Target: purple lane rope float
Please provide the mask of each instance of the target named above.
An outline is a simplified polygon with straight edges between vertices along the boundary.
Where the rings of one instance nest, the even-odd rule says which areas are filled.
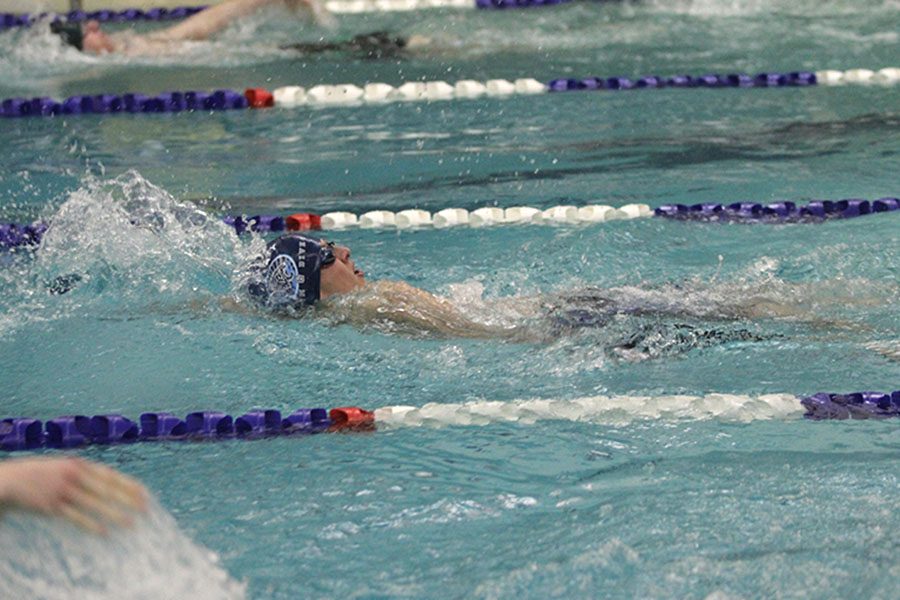
[[[743,88],[804,87],[820,85],[869,84],[891,85],[900,82],[900,68],[885,68],[876,72],[868,69],[852,69],[847,71],[793,72],[788,73],[683,75],[669,77],[649,76],[632,79],[625,77],[592,77],[584,79],[554,79],[547,83],[527,78],[513,80],[495,79],[485,81],[461,80],[452,85],[443,81],[417,81],[404,83],[396,87],[383,83],[368,83],[363,88],[352,84],[318,85],[308,89],[298,86],[284,86],[271,92],[262,88],[247,88],[243,94],[229,88],[212,92],[192,91],[175,91],[152,96],[135,93],[122,94],[77,95],[59,101],[49,97],[9,98],[0,101],[0,117],[8,118],[91,114],[197,112],[230,109],[312,106],[317,107],[375,104],[397,101],[444,101],[448,100],[579,91],[614,91],[671,88],[701,88],[710,89]]]
[[[57,13],[45,12],[34,14],[0,13],[0,30],[21,27],[28,27],[42,20],[77,22],[96,20],[102,23],[115,23],[145,21],[159,21],[184,19],[205,9],[207,5],[168,8],[158,7],[141,9],[131,8],[120,10],[101,10],[91,11],[75,10],[65,13]],[[396,12],[418,10],[432,8],[469,8],[487,10],[502,10],[544,7],[568,3],[573,0],[331,0],[325,3],[325,8],[330,12],[337,14],[351,14],[375,12]]]
[[[159,21],[183,19],[204,10],[207,6],[182,7],[166,8],[162,7],[143,9],[131,8],[118,11],[112,10],[104,10],[90,11],[74,10],[67,13],[54,13],[44,12],[37,14],[26,14],[0,13],[0,30],[19,27],[29,27],[38,22],[46,19],[50,21],[82,22],[90,20],[96,20],[101,23],[114,22]]]
[[[301,408],[284,417],[280,411],[272,409],[255,409],[236,418],[223,412],[203,411],[189,413],[183,419],[167,412],[150,412],[141,414],[137,423],[119,414],[98,415],[91,417],[80,415],[61,416],[45,421],[20,417],[0,419],[0,449],[10,451],[40,448],[74,448],[92,444],[113,444],[146,441],[244,438],[372,429],[374,425],[374,413],[350,406],[327,410],[323,408]]]
[[[740,202],[727,205],[708,203],[690,205],[669,203],[652,210],[647,204],[629,204],[616,208],[606,205],[591,205],[578,207],[573,205],[555,206],[544,210],[525,206],[504,208],[484,207],[470,211],[462,208],[449,208],[433,213],[419,209],[410,209],[397,212],[376,210],[359,215],[348,212],[333,212],[322,215],[311,213],[297,213],[286,216],[270,215],[231,215],[223,217],[223,222],[232,227],[238,235],[251,231],[261,233],[275,233],[289,231],[332,230],[360,227],[365,229],[380,228],[414,229],[427,227],[442,228],[458,226],[478,227],[499,225],[532,224],[560,225],[604,222],[655,216],[675,220],[733,223],[814,223],[834,219],[844,219],[900,210],[900,199],[887,197],[871,201],[861,199],[817,200],[800,205],[794,202],[758,203]],[[45,223],[38,222],[30,224],[0,223],[0,248],[37,247],[49,226]]]
[[[94,444],[102,445],[154,441],[243,439],[347,431],[373,431],[377,425],[478,425],[501,421],[529,423],[539,419],[565,419],[588,420],[609,411],[620,413],[623,408],[632,408],[634,417],[658,418],[664,415],[769,418],[805,410],[804,417],[811,420],[882,419],[900,417],[900,394],[899,390],[891,392],[818,393],[804,398],[781,393],[759,396],[729,395],[639,397],[629,396],[581,398],[573,401],[537,400],[505,402],[476,401],[463,404],[431,403],[421,406],[389,406],[370,411],[352,406],[333,408],[301,408],[285,416],[276,409],[255,409],[236,418],[220,411],[195,411],[182,418],[168,412],[149,412],[141,414],[137,422],[118,414],[60,416],[43,422],[39,419],[18,417],[0,419],[0,449],[10,451],[50,448],[69,449]]]
[[[0,101],[0,117],[12,118],[19,117],[47,117],[88,114],[137,113],[168,113],[188,111],[210,111],[244,109],[250,106],[246,96],[232,90],[223,89],[208,93],[195,91],[162,93],[154,96],[132,93],[120,95],[108,94],[71,96],[60,102],[48,97],[22,98],[10,98]]]
[[[335,14],[353,14],[379,12],[403,12],[417,10],[437,8],[476,9],[487,10],[502,10],[546,7],[568,3],[573,0],[328,0],[325,4],[326,9]]]

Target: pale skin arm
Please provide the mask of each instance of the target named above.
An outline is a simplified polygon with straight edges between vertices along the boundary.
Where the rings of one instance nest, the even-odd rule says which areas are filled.
[[[191,41],[204,40],[224,29],[236,20],[251,14],[265,7],[275,5],[285,5],[294,10],[302,8],[312,13],[316,12],[313,6],[315,0],[226,0],[226,1],[206,9],[170,27],[148,35],[147,37],[156,41]]]
[[[0,461],[0,517],[6,508],[18,508],[50,516],[61,517],[92,533],[103,535],[107,533],[109,524],[126,527],[132,525],[136,513],[147,511],[147,491],[139,482],[106,466],[72,457],[59,458],[28,458]]]
[[[377,281],[369,284],[364,291],[344,296],[337,301],[323,303],[323,308],[330,311],[342,321],[361,326],[375,322],[392,324],[409,333],[429,333],[452,337],[491,339],[519,339],[523,333],[517,328],[503,328],[473,321],[458,310],[450,301],[400,281]]]

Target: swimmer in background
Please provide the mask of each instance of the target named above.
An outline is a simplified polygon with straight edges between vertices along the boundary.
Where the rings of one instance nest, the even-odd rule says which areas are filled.
[[[743,296],[731,302],[715,304],[707,300],[689,308],[685,302],[673,301],[668,294],[647,294],[639,301],[622,289],[585,288],[577,291],[530,297],[512,297],[495,300],[511,318],[491,323],[479,322],[466,315],[451,301],[400,281],[368,281],[352,259],[349,248],[299,234],[286,234],[270,242],[265,253],[250,267],[246,288],[253,303],[286,316],[299,315],[315,304],[318,314],[335,323],[345,323],[360,327],[372,326],[407,335],[494,339],[525,342],[543,341],[582,329],[606,327],[622,316],[675,317],[679,322],[651,322],[632,328],[614,348],[615,353],[628,360],[736,341],[760,341],[779,336],[761,336],[742,328],[706,326],[712,321],[724,323],[748,319],[792,318],[819,325],[835,327],[839,323],[808,318],[808,309],[762,296]],[[247,310],[246,301],[231,298],[225,305],[226,309]],[[529,321],[545,323],[543,333],[528,325]],[[701,320],[704,324],[686,324],[689,319]]]
[[[62,517],[89,532],[101,535],[108,533],[107,524],[126,527],[133,524],[135,515],[147,511],[148,492],[139,482],[106,466],[81,459],[69,457],[61,458],[31,457],[0,461],[0,518],[7,509],[17,508],[45,515]]]
[[[395,36],[385,31],[376,31],[369,33],[357,35],[347,41],[331,42],[322,41],[318,42],[298,43],[280,46],[282,50],[290,50],[303,55],[313,55],[331,52],[343,52],[356,55],[366,59],[383,59],[399,57],[404,55],[409,51],[431,46],[431,39],[416,34],[408,37]]]
[[[283,5],[293,10],[304,10],[318,22],[328,22],[332,17],[318,0],[227,0],[203,10],[172,26],[146,34],[137,34],[131,31],[106,33],[97,20],[89,20],[83,24],[75,23],[55,22],[51,24],[51,30],[62,38],[64,42],[86,53],[99,54],[117,53],[129,56],[146,56],[174,54],[181,50],[184,42],[204,40],[221,31],[237,20],[269,6]]]

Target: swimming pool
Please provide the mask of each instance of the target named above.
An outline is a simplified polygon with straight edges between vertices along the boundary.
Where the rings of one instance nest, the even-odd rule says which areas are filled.
[[[800,304],[827,323],[764,320],[741,323],[766,341],[729,343],[629,362],[609,350],[620,329],[587,330],[544,343],[415,338],[304,319],[289,321],[219,311],[216,298],[236,292],[235,272],[263,243],[238,238],[214,217],[231,214],[499,207],[798,199],[896,196],[900,87],[664,90],[645,93],[582,93],[446,102],[219,113],[3,120],[0,221],[50,220],[55,226],[37,255],[0,254],[0,366],[3,413],[47,418],[61,414],[216,409],[237,415],[253,407],[355,404],[365,407],[549,399],[571,407],[568,418],[458,426],[394,426],[370,434],[324,435],[240,442],[89,447],[79,452],[143,478],[188,535],[212,550],[251,598],[336,597],[506,598],[511,597],[892,597],[896,576],[898,431],[894,421],[805,422],[801,410],[765,408],[714,417],[701,406],[644,417],[639,407],[621,406],[587,416],[576,408],[599,396],[806,393],[899,388],[900,364],[872,348],[897,348],[898,212],[820,224],[755,226],[639,220],[584,225],[335,231],[371,279],[394,278],[455,298],[477,319],[513,318],[484,300],[594,286],[685,289],[697,304],[754,294]],[[90,61],[63,53],[50,62],[31,33],[1,34],[0,97],[349,82],[626,75],[897,66],[899,14],[895,3],[745,2],[579,4],[522,12],[443,11],[342,17],[338,35],[379,28],[433,34],[444,46],[427,56],[382,63],[337,56],[297,61],[272,47],[317,33],[270,20],[256,21],[188,54],[186,67],[173,68],[158,60]],[[46,281],[71,271],[90,275],[82,285],[60,297],[46,293]]]

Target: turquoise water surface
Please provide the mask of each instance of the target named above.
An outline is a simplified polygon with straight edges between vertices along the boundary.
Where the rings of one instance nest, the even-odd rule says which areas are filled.
[[[264,245],[260,237],[239,239],[217,217],[235,214],[532,206],[830,199],[898,196],[900,87],[848,86],[774,89],[673,89],[201,114],[84,116],[0,121],[0,221],[46,220],[54,224],[38,251],[0,253],[0,416],[121,413],[215,409],[238,415],[254,407],[386,406],[546,400],[560,403],[560,417],[383,427],[374,433],[280,438],[250,442],[142,444],[79,450],[143,479],[184,533],[218,555],[220,565],[255,598],[758,598],[893,598],[896,594],[900,432],[895,421],[811,422],[797,405],[756,404],[731,412],[695,405],[652,413],[641,408],[669,395],[808,393],[900,389],[898,293],[900,212],[818,224],[728,225],[641,219],[588,225],[341,231],[328,236],[348,246],[369,279],[398,279],[451,298],[474,320],[505,324],[521,318],[502,298],[560,293],[589,286],[614,288],[634,302],[670,302],[692,314],[753,299],[792,306],[800,317],[720,323],[693,317],[661,321],[748,330],[757,338],[689,350],[660,342],[641,356],[622,356],[613,346],[647,321],[634,317],[529,343],[409,336],[379,325],[360,329],[311,316],[294,320],[222,311],[220,297],[239,297],[241,269]],[[172,59],[86,58],[56,47],[39,31],[0,33],[0,97],[230,87],[533,77],[570,77],[900,66],[900,8],[894,1],[661,1],[578,4],[522,11],[431,11],[340,17],[336,32],[266,14]],[[436,46],[425,54],[380,62],[339,55],[299,59],[277,45],[377,29],[430,35]],[[160,570],[157,579],[213,581],[211,562],[197,559],[199,573]],[[578,408],[604,397],[636,396],[634,404],[589,414]],[[150,536],[138,550],[163,565],[172,540]],[[71,272],[83,275],[81,285],[61,296],[49,294],[46,283]],[[31,540],[17,548],[0,540],[7,567],[36,551]],[[70,591],[90,589],[73,574]]]

